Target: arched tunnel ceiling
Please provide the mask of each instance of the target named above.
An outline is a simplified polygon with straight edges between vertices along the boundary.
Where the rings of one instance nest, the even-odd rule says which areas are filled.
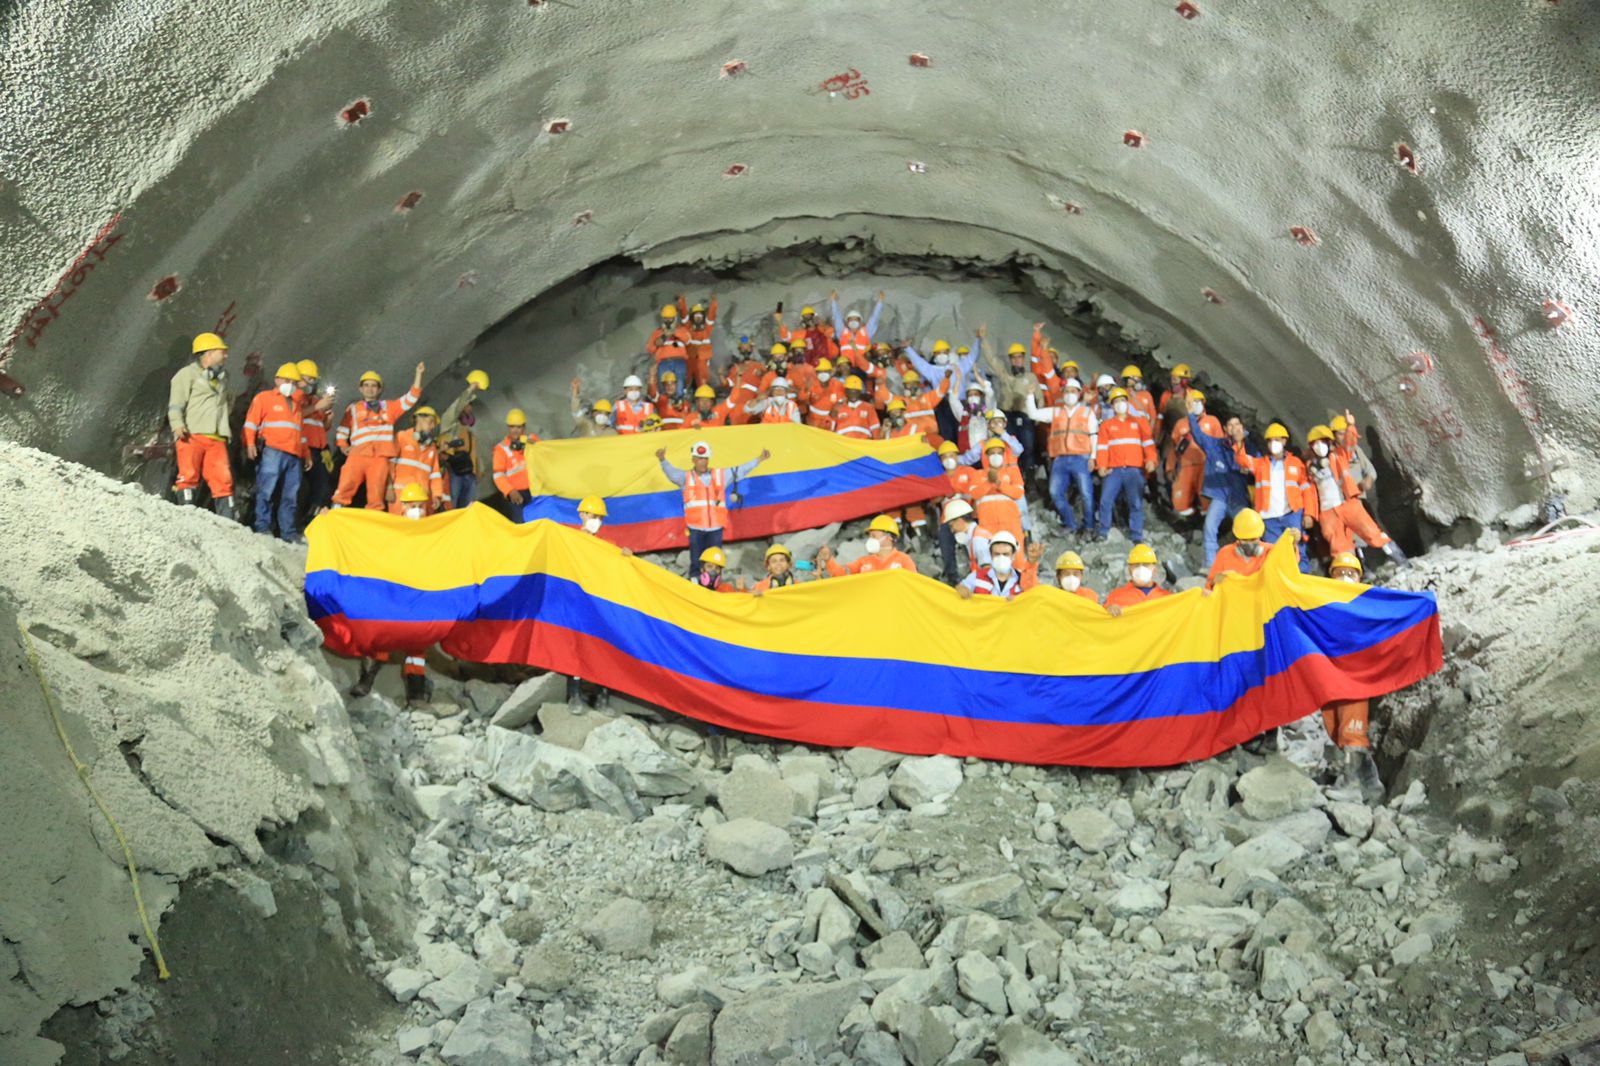
[[[1433,517],[1491,519],[1550,490],[1530,469],[1555,466],[1554,489],[1587,507],[1600,480],[1589,438],[1600,409],[1592,319],[1600,250],[1600,18],[1591,5],[1540,0],[1195,0],[1200,16],[1186,20],[1168,0],[900,4],[887,2],[649,4],[603,0],[269,4],[136,0],[70,5],[28,1],[0,18],[0,302],[9,372],[30,391],[0,404],[0,431],[104,469],[124,470],[125,447],[149,438],[190,335],[222,324],[237,354],[319,358],[329,379],[346,380],[370,364],[399,375],[421,356],[442,368],[489,326],[556,282],[618,254],[655,264],[742,259],[806,240],[866,237],[893,255],[1027,256],[1060,277],[1064,296],[1091,299],[1166,362],[1197,361],[1233,395],[1306,425],[1348,405],[1379,430],[1392,457],[1412,468]],[[1552,298],[1574,311],[1558,329],[1541,315]],[[1408,373],[1411,352],[1428,352],[1432,372]],[[361,99],[371,111],[351,125],[339,113]],[[1419,161],[1416,174],[1396,162],[1399,142]]]

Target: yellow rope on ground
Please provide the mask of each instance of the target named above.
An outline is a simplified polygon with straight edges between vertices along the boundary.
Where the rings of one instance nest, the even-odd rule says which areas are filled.
[[[120,827],[90,782],[90,768],[81,762],[75,753],[68,738],[30,636],[19,618],[18,627],[28,662],[36,677],[56,731],[71,762],[89,794],[111,828],[122,850],[127,866],[138,915],[155,960],[159,979],[164,980],[170,976],[161,951],[158,939],[150,922],[139,884],[137,867],[130,847]]]

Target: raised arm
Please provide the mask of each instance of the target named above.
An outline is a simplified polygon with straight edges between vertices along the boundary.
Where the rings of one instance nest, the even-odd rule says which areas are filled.
[[[884,306],[885,293],[881,290],[877,296],[877,300],[865,326],[869,340],[874,338]]]

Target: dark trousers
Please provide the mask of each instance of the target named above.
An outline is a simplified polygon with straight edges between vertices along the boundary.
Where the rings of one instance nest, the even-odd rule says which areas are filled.
[[[1035,433],[1033,420],[1024,411],[1005,411],[1008,432],[1022,444],[1022,452],[1018,461],[1024,476],[1031,476],[1036,463]]]
[[[700,555],[707,549],[713,547],[721,547],[723,542],[723,529],[705,530],[690,528],[688,532],[689,540],[689,554],[688,579],[693,580],[697,579],[701,571]]]
[[[956,568],[956,545],[954,534],[946,523],[940,523],[938,527],[938,540],[941,562],[941,577],[953,581],[960,576]]]
[[[300,505],[301,525],[307,522],[320,510],[329,506],[336,483],[337,464],[329,461],[336,454],[330,449],[312,449],[312,468],[304,473],[301,482]]]

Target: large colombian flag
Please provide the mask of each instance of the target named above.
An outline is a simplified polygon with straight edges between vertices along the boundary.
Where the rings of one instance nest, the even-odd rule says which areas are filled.
[[[737,466],[770,449],[772,456],[735,487],[740,502],[731,510],[725,540],[766,537],[890,510],[949,493],[940,459],[919,436],[877,441],[845,437],[809,426],[763,425],[545,441],[527,451],[531,500],[524,507],[524,520],[547,519],[578,527],[577,505],[584,496],[602,496],[608,508],[607,539],[636,551],[668,550],[688,544],[680,491],[662,472],[654,452],[665,446],[668,460],[681,469],[690,467],[689,449],[696,440],[711,444],[713,466]]]
[[[1085,599],[1045,586],[1011,601],[961,600],[953,590],[926,577],[895,570],[802,584],[756,596],[712,593],[589,535],[547,521],[515,526],[485,505],[414,521],[351,508],[327,513],[311,524],[305,598],[331,649],[346,654],[431,646],[465,660],[527,664],[575,675],[719,726],[809,743],[1088,766],[1159,766],[1203,759],[1336,700],[1371,697],[1415,683],[1443,664],[1434,597],[1300,575],[1291,544],[1281,541],[1257,575],[1226,580],[1209,599],[1196,590],[1110,615]]]

